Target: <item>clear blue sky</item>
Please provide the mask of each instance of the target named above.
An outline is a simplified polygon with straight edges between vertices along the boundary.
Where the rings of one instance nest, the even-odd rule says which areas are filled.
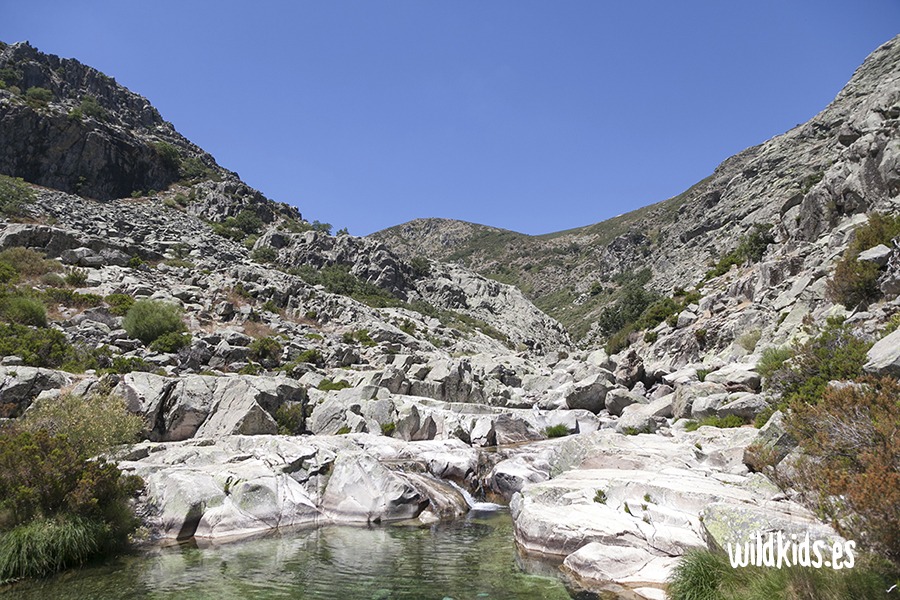
[[[315,2],[157,1],[57,2],[1,0],[0,41],[28,40],[43,51],[81,60],[148,98],[177,129],[270,198],[296,204],[307,218],[326,221],[360,235],[419,217],[459,218],[529,233],[543,233],[588,224],[673,196],[709,174],[724,158],[808,120],[831,100],[870,52],[899,32],[900,4],[897,0],[620,1],[430,0],[323,0]]]

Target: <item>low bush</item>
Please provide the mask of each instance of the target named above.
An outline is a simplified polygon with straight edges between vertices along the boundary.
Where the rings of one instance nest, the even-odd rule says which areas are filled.
[[[711,416],[705,417],[697,421],[688,421],[685,426],[685,431],[695,431],[702,426],[708,426],[720,428],[729,428],[740,427],[746,424],[744,420],[735,415],[729,415],[725,417]]]
[[[828,382],[835,380],[852,380],[862,375],[862,367],[866,361],[866,354],[872,344],[854,336],[849,326],[844,323],[842,319],[830,318],[819,334],[791,350],[791,357],[782,362],[781,368],[775,368],[770,374],[769,369],[775,367],[782,355],[774,355],[767,359],[767,365],[760,374],[768,373],[766,378],[767,387],[782,394],[782,402],[787,403],[798,402],[815,404],[820,401]]]
[[[841,532],[871,550],[880,552],[900,566],[900,444],[900,381],[887,377],[882,379],[866,378],[855,384],[826,388],[819,403],[794,402],[786,420],[789,432],[798,440],[808,459],[801,463],[799,480],[803,488],[818,494],[820,510],[833,519]]]
[[[569,429],[563,424],[559,424],[555,425],[546,427],[544,431],[545,435],[549,438],[555,438],[567,436],[570,434]]]
[[[333,381],[329,378],[325,378],[318,384],[317,389],[325,391],[337,391],[351,387],[350,383],[344,380]]]
[[[152,300],[139,300],[134,303],[127,313],[123,322],[123,327],[130,336],[139,340],[148,345],[164,334],[184,331],[186,328],[181,318],[181,309],[174,304]]]
[[[87,308],[99,306],[103,303],[103,298],[95,294],[82,294],[69,289],[53,287],[48,287],[40,294],[46,303],[51,303],[60,304],[67,307],[82,308]]]
[[[51,272],[59,272],[63,270],[62,266],[58,261],[45,259],[44,254],[22,247],[12,247],[0,252],[0,261],[9,265],[14,268],[19,275],[29,278],[36,278]]]
[[[101,459],[91,460],[87,449],[65,435],[53,435],[42,428],[34,431],[7,429],[0,432],[0,512],[4,533],[0,537],[0,581],[7,581],[29,576],[41,576],[102,554],[127,542],[127,536],[138,525],[127,502],[141,487],[140,479],[133,476],[123,476],[115,465]]]
[[[10,323],[45,328],[48,324],[46,310],[42,302],[31,297],[14,295],[0,299],[0,318]]]
[[[709,280],[727,273],[732,266],[748,263],[755,263],[760,261],[769,245],[774,242],[774,237],[771,233],[771,225],[754,224],[750,232],[741,238],[737,247],[732,251],[721,257],[714,267],[706,274],[705,279]]]
[[[135,302],[135,299],[131,296],[124,294],[114,293],[106,296],[104,300],[109,307],[110,312],[115,315],[122,316],[126,315]]]
[[[46,107],[51,100],[53,100],[54,96],[51,90],[41,87],[35,86],[27,89],[25,93],[26,102],[33,108],[41,108]]]
[[[389,423],[384,423],[380,426],[382,434],[385,436],[390,437],[392,436],[396,428],[396,424],[392,422],[387,422]]]
[[[68,271],[64,278],[66,284],[75,287],[82,287],[88,280],[87,271],[83,269],[76,268]]]
[[[174,353],[190,345],[192,339],[190,334],[178,332],[171,332],[163,334],[158,337],[149,345],[149,349],[155,352],[164,353]]]
[[[875,560],[860,555],[854,568],[838,570],[827,568],[819,569],[796,566],[781,569],[750,566],[733,569],[726,553],[698,549],[687,552],[673,569],[666,592],[671,600],[767,600],[780,599],[803,600],[876,600],[893,598],[886,590],[890,587],[891,577],[889,570]]]
[[[900,235],[900,215],[886,215],[875,213],[869,215],[869,221],[855,230],[853,239],[842,257],[836,265],[833,277],[826,282],[826,293],[830,299],[851,309],[862,303],[869,303],[877,300],[882,296],[877,282],[880,270],[878,266],[869,262],[861,262],[857,260],[860,253],[880,244],[890,245],[892,239]]]
[[[285,403],[278,407],[274,415],[274,419],[278,425],[278,433],[281,435],[298,435],[304,432],[305,426],[305,412],[302,403]]]
[[[271,263],[276,261],[278,257],[277,251],[273,248],[269,246],[264,246],[253,250],[251,257],[255,262],[264,263]]]
[[[44,328],[33,328],[13,323],[0,323],[0,356],[19,356],[27,366],[58,368],[73,356],[73,349],[63,333],[54,329]]]
[[[18,217],[23,216],[26,212],[27,207],[34,203],[35,198],[33,191],[22,179],[9,177],[4,175],[0,175],[0,214],[9,217]]]
[[[119,445],[137,442],[144,425],[143,420],[139,415],[128,413],[125,401],[121,396],[111,393],[95,393],[87,396],[79,396],[71,394],[63,394],[55,398],[42,399],[35,402],[22,419],[21,428],[26,431],[36,432],[42,430],[46,431],[53,435],[66,435],[69,440],[90,457]]]
[[[318,365],[324,363],[324,357],[318,349],[307,349],[302,352],[296,357],[295,361],[298,362],[316,364]]]
[[[282,346],[276,339],[269,337],[262,337],[251,342],[249,346],[251,358],[264,364],[272,366],[276,365],[280,362],[282,353]]]

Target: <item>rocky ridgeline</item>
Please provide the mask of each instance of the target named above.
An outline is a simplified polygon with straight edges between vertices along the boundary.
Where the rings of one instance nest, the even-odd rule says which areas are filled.
[[[758,529],[812,530],[822,538],[836,536],[796,500],[744,465],[747,446],[767,449],[788,466],[799,454],[777,411],[763,428],[688,428],[685,422],[710,417],[750,421],[779,400],[763,389],[756,367],[761,349],[805,336],[802,325],[841,313],[859,333],[873,338],[898,305],[900,254],[896,245],[864,252],[860,259],[878,261],[885,301],[849,310],[826,301],[823,290],[832,265],[870,209],[896,212],[897,54],[897,43],[880,48],[818,120],[730,160],[682,200],[677,218],[660,226],[665,241],[640,260],[653,267],[656,285],[697,282],[705,270],[698,259],[728,246],[755,221],[776,221],[777,239],[758,264],[739,266],[703,284],[699,298],[618,354],[574,348],[561,325],[534,307],[520,291],[452,264],[403,258],[383,242],[310,230],[296,210],[276,205],[203,157],[215,174],[198,181],[160,178],[162,192],[133,198],[95,200],[116,191],[68,193],[80,167],[68,159],[48,168],[58,139],[18,129],[29,119],[71,123],[64,112],[79,94],[91,93],[110,113],[104,120],[86,118],[69,134],[79,137],[84,123],[115,147],[117,134],[143,153],[162,137],[190,158],[197,153],[135,95],[74,61],[62,61],[20,44],[0,50],[23,86],[50,86],[54,99],[37,106],[9,88],[0,91],[0,139],[38,135],[31,160],[58,179],[32,179],[35,198],[25,218],[0,223],[0,250],[17,247],[36,249],[80,273],[82,304],[50,306],[51,326],[81,348],[95,349],[107,372],[72,373],[24,365],[21,357],[5,356],[0,365],[0,404],[9,414],[22,415],[35,401],[112,389],[144,420],[145,441],[117,453],[119,466],[147,482],[137,510],[159,539],[226,538],[291,526],[325,523],[433,522],[469,511],[468,492],[511,505],[517,542],[527,551],[560,557],[575,582],[647,598],[664,598],[663,585],[676,559],[693,546],[719,547]],[[167,301],[180,307],[190,336],[184,348],[167,353],[129,337],[110,297]],[[900,331],[872,346],[866,371],[894,376],[900,373]],[[633,231],[599,250],[616,270],[637,259]],[[223,225],[249,211],[259,222],[257,235],[238,241]],[[369,287],[332,294],[323,273]],[[801,193],[793,187],[820,164],[823,177]],[[0,172],[30,178],[29,173],[0,160]],[[845,199],[825,215],[835,193]]]
[[[845,247],[852,230],[870,212],[897,213],[900,188],[900,38],[894,38],[871,54],[829,106],[808,122],[725,160],[710,176],[677,197],[597,224],[544,236],[529,236],[483,226],[437,219],[425,219],[398,226],[372,235],[405,256],[426,256],[460,261],[479,272],[488,273],[528,290],[530,298],[573,330],[587,330],[605,306],[592,302],[591,287],[599,281],[609,288],[613,276],[649,267],[653,276],[648,286],[667,296],[676,288],[701,287],[705,296],[718,296],[718,300],[706,300],[705,310],[725,300],[738,304],[755,300],[750,324],[719,320],[707,323],[713,350],[724,350],[747,326],[773,331],[784,311],[793,308],[792,300],[800,295],[802,304],[819,303],[825,276],[830,274],[832,263]],[[717,281],[710,285],[702,279],[710,265],[738,246],[755,224],[772,226],[775,240],[758,269],[740,273],[726,292]],[[780,294],[796,282],[799,287],[777,300],[761,298],[767,294]],[[573,312],[573,304],[587,307]],[[595,339],[595,328],[585,338]],[[568,301],[557,300],[564,291]]]

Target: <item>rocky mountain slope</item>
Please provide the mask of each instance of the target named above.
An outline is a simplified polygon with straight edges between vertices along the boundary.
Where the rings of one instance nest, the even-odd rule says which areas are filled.
[[[303,220],[297,210],[268,200],[181,137],[143,100],[90,68],[17,44],[0,49],[0,137],[21,149],[0,159],[0,276],[5,280],[0,306],[0,416],[15,420],[66,395],[117,394],[143,422],[143,441],[115,453],[119,466],[146,482],[136,507],[154,538],[225,538],[304,523],[416,521],[425,524],[463,514],[470,508],[459,488],[511,505],[518,543],[529,552],[562,557],[574,583],[593,589],[610,586],[624,597],[663,598],[666,576],[688,547],[720,547],[765,522],[789,531],[812,528],[826,538],[837,534],[806,509],[798,492],[780,489],[745,464],[747,446],[768,448],[781,459],[798,454],[776,411],[763,428],[699,426],[702,419],[748,424],[778,407],[778,393],[764,388],[757,367],[763,349],[808,335],[803,326],[842,313],[857,334],[874,341],[899,306],[900,252],[895,241],[875,258],[883,299],[845,308],[825,298],[825,282],[869,209],[897,213],[900,41],[877,49],[837,100],[811,123],[726,161],[713,176],[677,198],[609,222],[536,240],[510,232],[432,220],[406,227],[405,243],[333,235]],[[614,302],[636,264],[652,266],[648,287],[664,290],[701,283],[703,261],[731,248],[758,222],[774,223],[775,242],[764,246],[761,260],[730,265],[641,335],[637,329],[616,352],[574,349],[561,325],[531,304],[519,290],[455,264],[420,259],[445,242],[469,253],[470,262],[503,260],[538,281],[569,285],[564,306],[583,307],[582,320]],[[176,309],[178,326],[164,335],[142,336],[134,326],[135,306]],[[869,350],[867,372],[896,377],[900,356],[900,333],[894,332]],[[533,258],[512,256],[512,246],[537,249]],[[28,314],[7,309],[18,298]],[[545,251],[575,245],[571,254]],[[584,275],[575,284],[565,269]],[[496,255],[494,240],[508,244]]]
[[[772,226],[775,239],[766,256],[767,262],[804,262],[803,272],[823,272],[845,240],[839,236],[825,243],[829,251],[814,253],[811,246],[854,218],[871,211],[897,212],[900,187],[897,134],[900,94],[900,40],[895,38],[873,52],[830,105],[808,122],[724,161],[712,175],[678,196],[601,223],[541,236],[530,236],[484,226],[438,219],[416,220],[372,235],[406,257],[419,255],[458,262],[492,278],[519,286],[541,309],[564,323],[576,339],[595,340],[601,337],[591,326],[610,297],[601,291],[615,289],[615,276],[649,267],[653,273],[648,287],[667,295],[674,289],[705,285],[704,273],[725,254],[735,248],[755,223]],[[731,334],[723,331],[719,343],[726,343]],[[775,319],[782,307],[770,312]]]

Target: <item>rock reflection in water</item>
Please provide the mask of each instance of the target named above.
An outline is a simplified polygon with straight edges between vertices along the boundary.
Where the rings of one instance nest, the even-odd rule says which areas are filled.
[[[178,547],[157,549],[147,554],[122,558],[104,565],[73,571],[48,581],[13,587],[0,596],[30,599],[126,598],[130,599],[207,598],[371,599],[394,600],[516,598],[559,600],[570,598],[554,564],[528,562],[524,572],[513,541],[511,520],[507,512],[496,512],[427,528],[392,526],[364,528],[330,526],[205,547]]]

